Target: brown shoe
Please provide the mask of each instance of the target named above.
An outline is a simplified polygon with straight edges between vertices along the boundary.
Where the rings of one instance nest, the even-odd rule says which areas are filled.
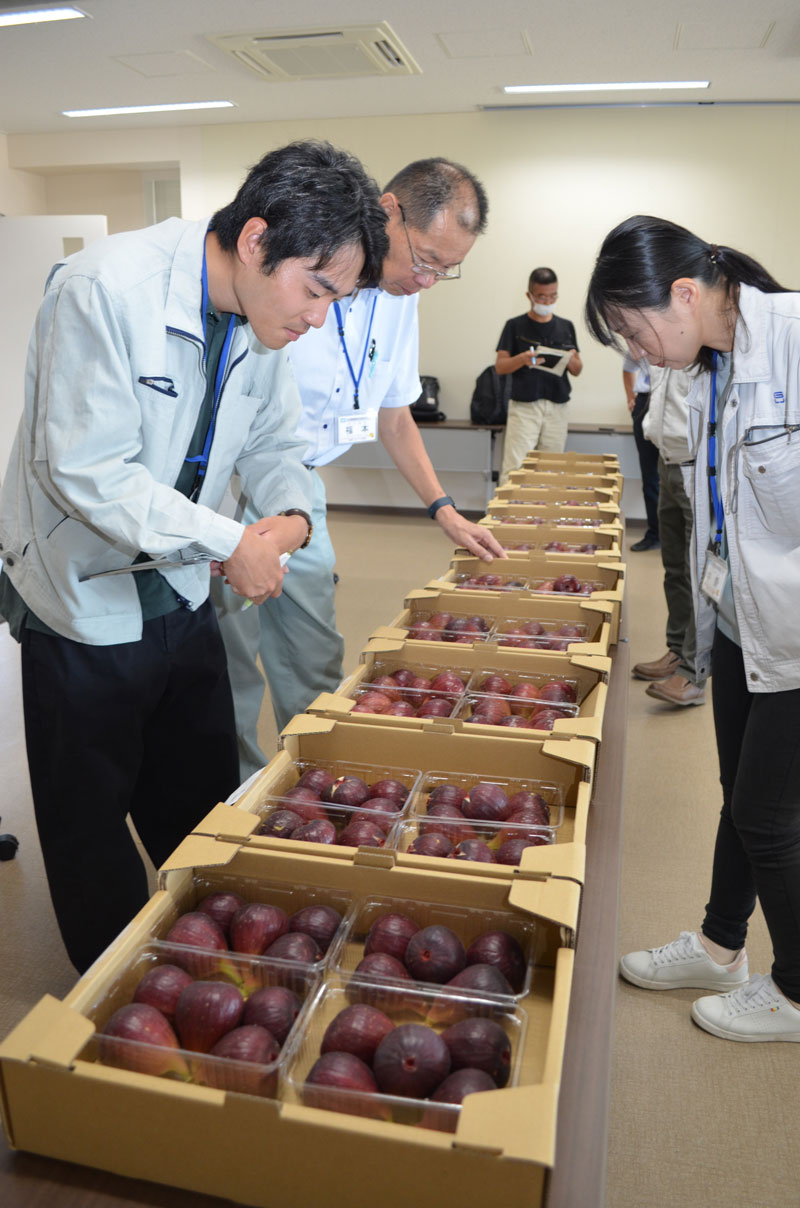
[[[646,694],[653,698],[675,706],[701,705],[705,703],[705,688],[693,683],[680,675],[673,675],[667,679],[649,684],[646,690]]]
[[[632,673],[634,677],[646,680],[660,680],[665,679],[673,675],[680,664],[680,658],[670,650],[659,660],[647,663],[639,663],[633,666]]]

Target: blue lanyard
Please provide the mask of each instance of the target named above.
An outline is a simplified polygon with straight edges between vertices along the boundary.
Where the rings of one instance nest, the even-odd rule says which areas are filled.
[[[708,471],[712,500],[714,508],[716,524],[716,531],[714,543],[715,552],[718,552],[721,544],[724,521],[724,509],[719,494],[716,461],[716,401],[717,379],[717,351],[713,355],[713,365],[711,377],[711,391],[710,412],[708,428]]]
[[[218,363],[214,386],[214,399],[212,413],[204,441],[202,452],[197,456],[185,458],[186,462],[197,464],[197,481],[191,497],[195,498],[207,470],[219,404],[236,323],[236,314],[230,314],[228,327]],[[208,348],[207,325],[207,313],[209,301],[206,253],[204,244],[201,279],[202,283],[201,311],[205,349],[204,356],[207,360]]]
[[[369,356],[371,361],[375,354],[375,342],[370,343],[370,336],[378,294],[376,292],[374,296],[358,374],[356,377],[344,337],[344,326],[340,307],[338,301],[334,302],[334,308],[336,315],[338,327],[338,333],[354,389],[354,409],[359,409],[359,389],[366,359],[369,349]]]

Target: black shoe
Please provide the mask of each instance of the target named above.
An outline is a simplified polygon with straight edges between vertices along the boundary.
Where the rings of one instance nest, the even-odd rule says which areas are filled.
[[[338,585],[340,579],[339,575],[335,572],[333,574],[333,579],[334,585]]]
[[[643,538],[629,547],[632,552],[640,552],[655,549],[660,549],[660,542],[658,538],[646,534]]]

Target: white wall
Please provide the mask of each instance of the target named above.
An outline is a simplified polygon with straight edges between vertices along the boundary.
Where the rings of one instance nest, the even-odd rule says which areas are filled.
[[[41,176],[31,173],[10,168],[8,162],[8,140],[6,134],[0,134],[0,214],[9,215],[28,214],[46,211],[45,182]]]
[[[184,215],[200,217],[228,201],[253,162],[269,149],[297,137],[322,136],[357,153],[381,184],[411,159],[440,153],[465,163],[484,180],[491,202],[489,228],[468,257],[461,282],[439,284],[421,299],[421,371],[440,377],[443,408],[452,419],[466,414],[475,377],[490,362],[505,319],[526,309],[524,293],[530,268],[549,263],[560,277],[559,312],[576,321],[586,369],[574,387],[572,417],[577,422],[626,423],[618,357],[590,341],[580,321],[585,290],[599,243],[612,226],[633,212],[655,213],[690,226],[706,239],[751,252],[788,286],[800,286],[800,241],[797,234],[796,203],[800,181],[800,109],[791,106],[596,108],[573,108],[453,115],[280,122],[61,136],[8,136],[9,165],[21,172],[93,170],[179,164]],[[0,207],[3,211],[3,178],[0,174]]]

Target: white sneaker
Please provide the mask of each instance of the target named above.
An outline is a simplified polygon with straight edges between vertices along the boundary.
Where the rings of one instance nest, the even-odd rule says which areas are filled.
[[[683,931],[677,940],[659,948],[626,954],[620,961],[620,974],[626,980],[642,988],[661,990],[677,988],[696,988],[723,991],[731,990],[746,983],[749,975],[746,953],[744,947],[729,965],[718,965],[710,956],[699,940],[697,932]]]
[[[692,1006],[692,1018],[703,1029],[723,1039],[749,1042],[766,1041],[800,1042],[800,1012],[778,989],[770,975],[754,975],[745,985],[728,993],[700,998]]]

